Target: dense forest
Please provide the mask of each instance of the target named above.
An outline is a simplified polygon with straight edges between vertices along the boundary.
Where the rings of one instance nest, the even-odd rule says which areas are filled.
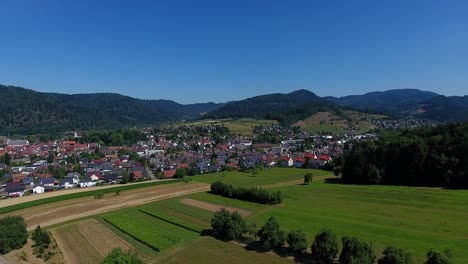
[[[334,103],[323,99],[310,91],[304,90],[300,90],[287,94],[273,94],[257,96],[243,100],[229,103],[209,113],[205,118],[255,118],[277,120],[284,124],[290,124],[309,117],[318,112],[330,112],[337,113],[342,108]]]
[[[158,123],[186,119],[192,119],[200,117],[204,113],[215,109],[222,105],[212,103],[183,105],[167,100],[143,100],[117,94],[106,93],[96,94],[81,94],[73,95],[50,93],[42,93],[18,87],[0,85],[0,97],[2,101],[0,105],[0,134],[19,134],[24,135],[57,133],[72,130],[108,129]]]
[[[344,155],[343,159],[335,164],[337,168],[342,167],[342,179],[345,183],[362,184],[383,184],[417,186],[436,186],[454,188],[468,188],[468,124],[451,124],[432,128],[426,128],[396,132],[388,132],[384,134],[375,142],[367,141],[354,144],[351,150]]]

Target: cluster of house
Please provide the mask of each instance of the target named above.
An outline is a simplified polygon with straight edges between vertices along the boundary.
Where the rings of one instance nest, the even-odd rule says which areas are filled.
[[[190,174],[190,170],[196,170],[193,174],[216,172],[227,170],[248,169],[259,166],[266,167],[278,166],[283,167],[296,167],[321,168],[335,157],[343,152],[344,140],[335,139],[330,136],[311,136],[307,138],[303,136],[284,140],[277,144],[263,143],[254,143],[253,139],[239,136],[228,138],[222,142],[216,142],[208,136],[194,136],[183,132],[182,134],[176,131],[174,135],[156,134],[147,133],[148,137],[147,141],[138,142],[130,147],[116,146],[101,146],[96,143],[90,143],[82,144],[76,141],[54,141],[30,144],[27,140],[8,140],[4,146],[0,146],[0,156],[8,153],[11,158],[10,162],[11,166],[0,163],[0,195],[12,197],[21,196],[27,193],[41,193],[58,189],[64,189],[76,187],[91,187],[101,183],[119,183],[127,174],[133,180],[137,181],[155,178],[154,174],[164,178],[171,178],[175,176],[178,169],[184,168]],[[138,158],[147,162],[147,167],[126,155],[122,155],[123,148],[125,153],[135,153]],[[63,168],[67,172],[58,177],[51,172],[51,166]],[[81,154],[99,152],[101,158],[92,160]],[[47,157],[54,152],[54,158],[47,163]],[[68,162],[70,157],[74,157],[74,165]],[[80,168],[79,173],[76,168],[77,161]]]
[[[17,141],[8,141],[5,147],[0,148],[0,156],[6,153],[13,157],[10,161],[11,166],[8,166],[4,163],[0,163],[0,181],[1,185],[0,190],[0,196],[5,197],[15,197],[22,196],[26,194],[38,194],[50,191],[79,187],[83,188],[90,187],[105,183],[112,184],[120,182],[125,174],[135,181],[147,180],[148,173],[145,167],[140,163],[134,160],[130,160],[128,156],[123,156],[119,157],[117,153],[121,147],[100,147],[96,144],[80,144],[74,141],[67,141],[29,144],[29,142],[16,140]],[[92,152],[97,149],[104,154],[103,158],[95,160],[90,160],[86,158],[79,158],[79,163],[80,168],[79,172],[72,170],[76,169],[73,164],[69,164],[66,159],[70,156],[78,157],[82,152]],[[59,177],[50,173],[50,167],[56,168],[60,166],[67,173]],[[50,152],[56,153],[53,161],[48,163],[46,159]],[[30,160],[34,155],[38,160]]]

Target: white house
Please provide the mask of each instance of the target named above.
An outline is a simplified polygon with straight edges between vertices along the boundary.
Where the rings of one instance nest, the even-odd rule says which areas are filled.
[[[45,192],[45,188],[43,186],[37,185],[39,186],[36,186],[32,189],[34,194],[41,194]]]
[[[83,179],[80,183],[80,186],[81,188],[90,187],[96,186],[96,182],[94,182],[90,179],[92,178],[87,178]]]

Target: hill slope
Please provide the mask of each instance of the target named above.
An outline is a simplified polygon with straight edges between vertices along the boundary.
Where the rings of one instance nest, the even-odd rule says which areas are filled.
[[[352,95],[338,98],[334,97],[324,97],[328,100],[341,105],[350,106],[357,109],[369,109],[399,116],[410,114],[420,108],[420,103],[421,103],[439,95],[432,92],[417,90],[419,89],[397,89],[395,90],[391,90],[380,92],[373,92],[362,95]]]
[[[67,130],[94,129],[104,129],[157,123],[185,119],[197,118],[203,113],[211,111],[222,105],[212,103],[184,105],[166,100],[143,100],[117,94],[108,93],[94,94],[81,94],[73,95],[50,93],[42,93],[18,87],[0,85],[0,96],[3,100],[0,106],[0,134],[12,133],[25,134],[60,132]]]
[[[258,96],[239,101],[229,103],[209,113],[205,118],[250,118],[273,119],[285,123],[292,123],[310,116],[315,113],[322,111],[329,111],[334,112],[339,110],[339,108],[336,104],[323,99],[311,92],[306,90],[299,90],[286,94],[280,94],[280,93]]]

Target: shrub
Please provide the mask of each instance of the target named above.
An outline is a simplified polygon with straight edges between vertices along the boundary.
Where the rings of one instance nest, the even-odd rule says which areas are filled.
[[[42,230],[40,226],[37,226],[35,230],[33,232],[31,236],[32,239],[35,243],[36,247],[48,247],[51,241],[49,233],[45,230]]]
[[[342,251],[339,258],[340,264],[374,264],[376,257],[371,245],[368,244],[357,239],[357,238],[346,236],[342,238]]]
[[[135,253],[131,253],[130,251],[126,252],[125,252],[120,248],[115,248],[107,255],[101,263],[102,264],[143,264],[143,261],[140,260]]]
[[[440,253],[433,250],[430,250],[426,255],[427,257],[427,261],[424,263],[427,264],[452,264],[454,263],[452,253],[451,254],[450,250],[447,249],[443,251],[445,252]]]
[[[25,222],[23,217],[17,216],[9,216],[4,218],[0,219],[0,254],[6,254],[12,250],[21,248],[27,241],[28,235]]]
[[[295,253],[303,253],[307,248],[307,241],[305,233],[302,230],[298,229],[297,230],[293,230],[288,233],[287,237],[287,241],[290,251],[291,251]]]
[[[211,192],[214,194],[220,195],[224,197],[231,198],[248,201],[255,202],[263,204],[278,204],[282,202],[282,195],[280,191],[275,192],[271,192],[261,188],[255,187],[250,188],[240,187],[234,187],[230,184],[226,184],[218,181],[211,184]]]
[[[330,230],[323,230],[315,236],[315,238],[311,248],[312,252],[312,256],[316,262],[323,264],[331,264],[338,254],[338,240],[336,235]]]
[[[214,235],[222,239],[227,240],[233,240],[242,238],[243,235],[248,232],[248,226],[244,218],[237,212],[232,213],[227,210],[223,208],[222,210],[216,212],[213,217],[211,221],[211,225]]]
[[[383,257],[378,260],[378,264],[412,264],[413,262],[411,255],[409,253],[402,249],[390,246],[385,249],[383,253]]]
[[[307,185],[311,183],[312,181],[313,175],[312,173],[308,173],[304,175],[304,184],[308,184]]]
[[[284,243],[284,234],[285,233],[280,230],[280,226],[276,218],[274,217],[270,217],[267,222],[263,225],[261,229],[259,230],[258,235],[260,242],[262,248],[266,250],[273,249],[279,247],[281,247]]]

